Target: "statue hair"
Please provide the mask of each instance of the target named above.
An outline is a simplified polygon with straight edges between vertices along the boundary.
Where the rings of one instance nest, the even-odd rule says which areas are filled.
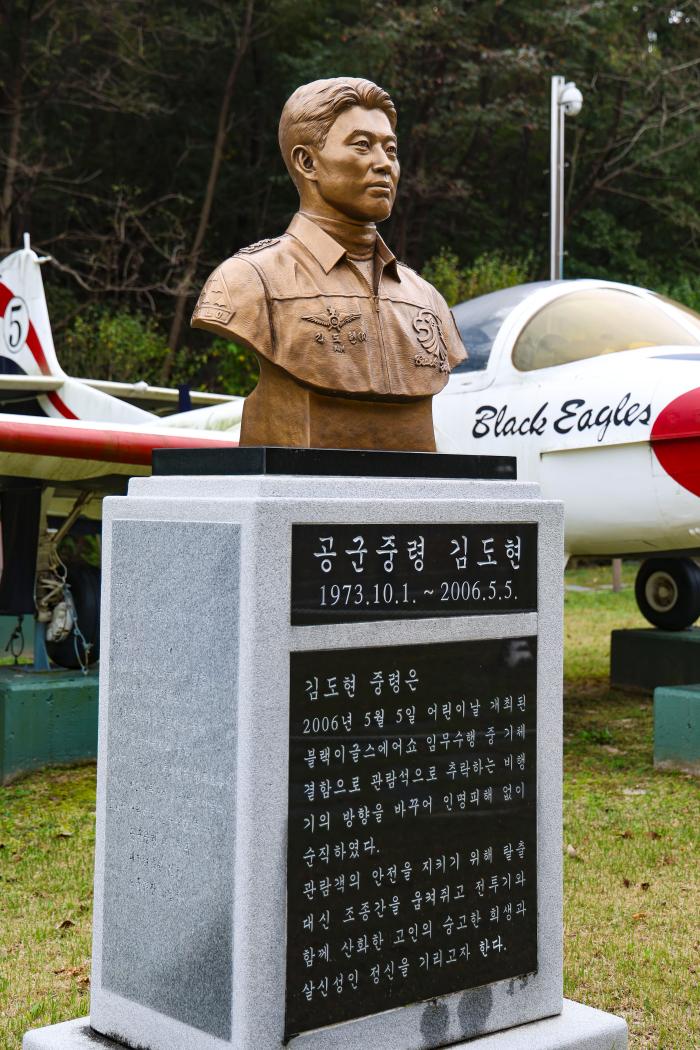
[[[293,181],[297,184],[297,177],[292,165],[291,156],[294,147],[312,145],[319,149],[323,148],[330,129],[340,114],[350,108],[357,106],[367,109],[380,109],[387,115],[393,131],[396,127],[397,115],[393,102],[387,92],[369,80],[349,77],[317,80],[298,87],[285,103],[280,119],[278,137],[283,160]]]

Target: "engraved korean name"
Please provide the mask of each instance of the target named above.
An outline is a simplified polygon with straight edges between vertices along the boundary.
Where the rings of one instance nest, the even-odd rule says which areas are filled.
[[[537,604],[537,525],[532,523],[435,525],[426,523],[413,525],[294,525],[292,541],[292,584],[291,623],[297,625],[390,619],[535,611]]]

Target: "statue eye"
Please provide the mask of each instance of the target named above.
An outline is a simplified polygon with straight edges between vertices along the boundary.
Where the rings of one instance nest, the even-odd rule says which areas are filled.
[[[363,137],[362,139],[356,140],[355,145],[361,148],[365,149],[369,149],[369,141]]]

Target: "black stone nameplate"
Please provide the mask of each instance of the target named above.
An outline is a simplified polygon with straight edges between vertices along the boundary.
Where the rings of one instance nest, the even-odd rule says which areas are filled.
[[[296,524],[292,526],[291,624],[304,625],[494,613],[531,612],[537,609],[537,524],[531,523],[439,524]]]
[[[536,637],[513,639],[291,653],[290,754],[287,888],[286,1039],[303,1032],[465,989],[537,971],[536,812]]]
[[[362,450],[313,449],[266,446],[224,447],[185,449],[154,449],[152,455],[153,475],[231,475],[270,474],[320,476],[431,478],[455,478],[489,480],[516,480],[516,457],[485,455],[472,455]]]

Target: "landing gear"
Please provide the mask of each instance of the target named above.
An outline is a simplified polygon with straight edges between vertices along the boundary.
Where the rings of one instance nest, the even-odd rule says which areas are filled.
[[[62,560],[59,547],[94,494],[86,490],[77,499],[59,529],[55,531],[44,525],[40,532],[34,596],[36,608],[35,665],[38,669],[50,669],[50,661],[66,669],[80,669],[86,672],[89,665],[97,661],[99,654],[100,569],[77,560]],[[46,522],[46,508],[49,497],[45,495],[42,521]]]
[[[690,626],[700,615],[700,568],[691,558],[650,558],[642,564],[636,577],[635,593],[638,606],[645,618],[654,626],[669,630],[680,630]]]
[[[53,627],[58,618],[55,613],[59,611],[64,622],[59,622],[57,630],[47,632],[46,648],[51,661],[63,668],[72,669],[84,668],[97,662],[99,658],[100,594],[101,573],[98,568],[79,561],[70,561],[66,563],[67,573],[63,591],[65,611],[55,606]],[[52,632],[55,640],[51,638]]]

